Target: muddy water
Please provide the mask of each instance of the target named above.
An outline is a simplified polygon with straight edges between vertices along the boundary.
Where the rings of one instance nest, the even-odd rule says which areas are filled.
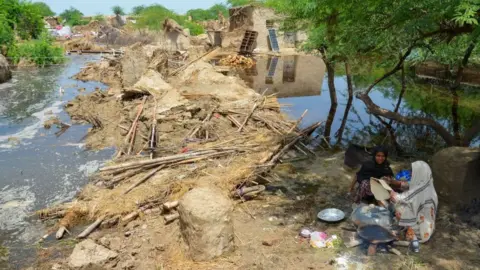
[[[103,84],[90,82],[85,83],[70,79],[88,62],[97,60],[98,56],[72,56],[65,65],[33,70],[19,70],[14,72],[12,81],[0,85],[0,172],[0,244],[9,250],[9,262],[0,262],[0,269],[8,267],[15,268],[28,263],[35,253],[35,244],[45,233],[44,225],[31,216],[32,212],[55,204],[71,200],[80,189],[88,180],[88,176],[113,154],[113,149],[96,152],[85,150],[82,141],[90,126],[74,125],[59,137],[54,134],[60,130],[54,126],[47,130],[42,123],[52,117],[58,117],[63,123],[72,123],[63,109],[65,103],[80,94],[91,92],[97,87],[104,88]],[[79,88],[86,88],[81,93]]]
[[[256,58],[256,66],[239,74],[246,84],[259,92],[269,89],[266,94],[276,93],[281,103],[291,106],[283,110],[293,118],[297,119],[308,109],[302,124],[306,126],[321,120],[326,122],[320,133],[333,145],[345,146],[352,142],[360,144],[377,144],[389,142],[384,132],[385,126],[378,119],[368,113],[362,101],[353,97],[350,104],[346,75],[335,76],[337,106],[332,106],[331,95],[329,91],[324,63],[320,58],[312,56],[284,56]],[[459,91],[458,113],[456,117],[452,115],[453,95],[444,87],[420,81],[412,76],[407,76],[407,89],[400,103],[399,112],[407,116],[431,117],[451,131],[456,118],[462,131],[480,118],[480,91],[474,88],[468,87]],[[430,154],[444,146],[444,141],[437,136],[431,136],[435,133],[427,127],[398,125],[393,124],[397,135],[397,142],[410,152]],[[370,94],[371,98],[379,107],[394,111],[401,91],[401,82],[399,77],[394,77],[378,85]],[[353,92],[366,89],[370,83],[384,73],[380,70],[379,74],[353,74]],[[470,145],[479,145],[480,141],[478,136]],[[339,74],[344,73],[341,66],[335,71]]]

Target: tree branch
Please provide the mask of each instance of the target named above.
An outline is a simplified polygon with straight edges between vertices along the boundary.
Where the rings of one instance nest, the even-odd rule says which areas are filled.
[[[456,145],[456,141],[454,137],[450,133],[447,129],[437,122],[430,118],[415,117],[409,118],[397,113],[381,108],[373,102],[367,93],[363,93],[356,96],[363,101],[366,106],[368,111],[373,114],[377,115],[409,125],[425,125],[430,127],[434,129],[446,142],[450,146]]]
[[[464,132],[463,143],[464,146],[469,146],[472,140],[478,135],[480,135],[480,120],[479,120],[475,123],[474,123],[472,127],[468,130]]]
[[[366,94],[369,94],[372,89],[379,83],[390,76],[394,74],[399,70],[401,69],[406,59],[411,53],[413,49],[413,48],[417,46],[416,42],[415,44],[411,45],[403,55],[400,59],[396,66],[390,71],[386,73],[380,78],[378,79],[371,85],[369,87],[366,91]]]

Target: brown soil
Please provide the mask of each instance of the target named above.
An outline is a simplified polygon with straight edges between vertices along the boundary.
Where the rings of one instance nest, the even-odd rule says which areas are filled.
[[[102,51],[108,49],[104,46],[102,46],[97,44],[92,37],[86,36],[87,37],[79,38],[74,38],[70,40],[65,41],[63,44],[64,49],[67,51]]]

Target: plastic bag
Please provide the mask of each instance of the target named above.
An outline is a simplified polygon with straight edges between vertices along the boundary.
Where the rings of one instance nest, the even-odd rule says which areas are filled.
[[[382,207],[371,205],[360,204],[356,209],[352,212],[351,217],[352,222],[357,226],[368,225],[379,225],[387,229],[390,229],[392,225],[393,217],[392,213],[389,210]]]

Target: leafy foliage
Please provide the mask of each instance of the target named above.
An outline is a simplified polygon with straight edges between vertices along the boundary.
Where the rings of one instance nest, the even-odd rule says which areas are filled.
[[[204,30],[202,26],[196,23],[188,21],[187,16],[180,15],[170,10],[159,4],[155,4],[144,8],[140,13],[137,20],[136,27],[141,28],[145,28],[150,30],[159,31],[163,29],[163,23],[165,19],[169,18],[174,20],[182,26],[190,29],[191,35],[198,35],[204,33]]]
[[[194,9],[187,11],[186,16],[191,16],[193,21],[201,21],[214,20],[218,19],[218,14],[220,13],[224,15],[226,17],[228,17],[228,11],[227,7],[223,4],[217,4],[206,10],[202,9]]]
[[[63,49],[59,47],[53,46],[53,42],[51,37],[44,31],[38,40],[33,40],[25,42],[15,45],[9,49],[8,54],[9,58],[11,58],[13,63],[18,63],[21,59],[25,59],[30,62],[32,62],[39,66],[43,66],[52,64],[56,64],[60,63],[64,61]]]
[[[37,8],[41,16],[45,17],[54,16],[55,14],[47,4],[43,2],[34,2],[32,5]]]
[[[136,6],[132,8],[132,12],[130,12],[134,15],[138,15],[147,7],[143,5],[139,5],[141,6]]]
[[[112,7],[112,11],[116,16],[125,15],[125,13],[122,7],[117,5]]]
[[[70,8],[64,11],[60,14],[60,17],[66,21],[66,24],[71,26],[82,25],[88,24],[88,21],[83,19],[84,14],[77,9],[73,7],[70,7]]]
[[[262,1],[248,0],[228,0],[226,1],[228,5],[228,6],[233,7],[242,6],[250,4],[252,4],[257,3]]]
[[[23,58],[42,66],[57,63],[63,61],[63,49],[53,46],[53,42],[45,31],[42,12],[43,12],[39,6],[44,7],[44,5],[34,4],[26,1],[12,0],[0,0],[0,52],[4,53],[16,63]],[[17,44],[17,39],[25,40]]]
[[[100,21],[98,22],[102,22],[106,21],[105,17],[104,15],[99,13],[100,14],[95,15],[93,18],[93,20]]]
[[[0,17],[4,23],[6,22],[12,30],[15,29],[17,35],[22,39],[37,38],[41,33],[44,29],[44,25],[43,18],[36,7],[29,2],[22,1],[16,0],[0,0]],[[9,37],[8,31],[3,31],[7,37],[5,38],[0,37],[0,39],[8,39],[8,35]]]

